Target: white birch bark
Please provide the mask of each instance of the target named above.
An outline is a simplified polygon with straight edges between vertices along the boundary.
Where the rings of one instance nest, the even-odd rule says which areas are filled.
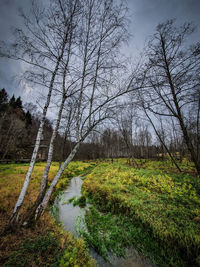
[[[24,183],[17,201],[14,208],[13,212],[10,218],[9,225],[10,226],[14,224],[18,221],[19,212],[23,202],[30,180],[34,167],[36,160],[39,148],[43,130],[44,125],[47,112],[50,103],[53,87],[54,81],[57,73],[62,56],[60,56],[57,61],[57,63],[54,71],[52,74],[49,90],[45,105],[43,109],[43,112],[42,117],[37,135],[35,144],[34,149],[32,155],[31,161],[29,167]],[[63,48],[62,54],[63,56],[64,49],[64,45]]]
[[[43,175],[42,180],[40,191],[39,198],[42,195],[46,187],[47,183],[48,175],[52,160],[53,156],[54,148],[54,142],[56,138],[57,134],[61,119],[63,109],[65,100],[65,96],[64,98],[63,96],[61,105],[60,107],[56,124],[55,129],[54,128],[50,143],[49,148],[47,161]]]
[[[39,129],[37,135],[36,142],[34,148],[34,149],[29,167],[24,183],[17,201],[12,214],[9,224],[13,224],[13,223],[18,221],[19,210],[20,210],[22,204],[28,187],[30,180],[34,167],[36,160],[40,144],[42,134],[45,120],[47,111],[50,101],[52,90],[52,88],[50,88],[49,92],[45,106],[43,110],[43,114]]]
[[[81,107],[83,95],[83,90],[85,81],[87,65],[88,63],[88,58],[87,60],[88,54],[88,50],[89,40],[91,28],[91,23],[92,15],[93,3],[91,3],[89,7],[88,21],[87,28],[86,38],[84,50],[83,68],[82,73],[82,79],[81,83],[80,92],[78,103],[77,111],[76,126],[76,136],[77,142],[79,141],[80,137],[80,121]]]
[[[87,108],[89,104],[89,113],[85,121],[81,113],[84,109],[86,107],[86,103],[84,99],[84,92],[86,76],[88,75],[88,70],[90,66],[88,63],[90,57],[91,60],[96,66],[94,74],[98,75],[98,69],[100,68],[99,63],[101,55],[101,44],[99,47],[99,55],[96,54],[96,43],[91,49],[91,39],[95,38],[91,33],[93,25],[91,21],[93,13],[92,14],[93,8],[93,1],[89,2],[89,11],[87,10],[88,13],[86,31],[85,36],[86,34],[83,51],[83,62],[81,79],[81,84],[79,93],[77,96],[77,102],[76,127],[76,131],[77,143],[65,161],[61,166],[53,180],[49,188],[46,192],[41,203],[38,207],[35,214],[35,220],[38,220],[45,210],[47,206],[49,200],[56,186],[56,185],[60,178],[64,170],[68,165],[74,157],[79,148],[81,144],[85,139],[86,137],[97,124],[101,121],[106,118],[106,114],[101,114],[102,107],[103,107],[111,101],[125,92],[121,93],[114,96],[107,97],[106,99],[102,98],[102,101],[98,105],[94,107],[94,100],[96,91],[95,91],[97,80],[97,76],[94,81],[91,98],[92,98],[90,102],[88,101]],[[97,114],[98,111],[98,116],[92,124],[91,120],[91,116]],[[83,129],[86,135],[82,134]],[[91,56],[88,58],[89,51]],[[97,56],[92,57],[94,53]],[[49,154],[49,157],[52,157],[52,154]],[[97,5],[98,9],[101,7]],[[88,124],[90,120],[91,125]],[[96,21],[94,18],[94,24]],[[48,152],[53,151],[52,149]],[[98,57],[98,60],[95,58]]]
[[[54,129],[52,134],[50,143],[49,148],[47,161],[43,175],[40,190],[40,194],[39,192],[38,199],[40,200],[44,194],[46,189],[49,171],[51,164],[53,156],[54,150],[54,144],[58,131],[60,124],[61,119],[65,101],[66,99],[66,89],[65,85],[66,75],[70,59],[71,44],[72,40],[73,32],[72,29],[70,33],[69,47],[68,52],[67,61],[65,65],[63,74],[62,91],[62,98],[57,118],[56,125]],[[71,21],[73,18],[72,16]]]
[[[29,168],[21,191],[15,206],[9,222],[8,227],[13,225],[18,221],[18,217],[19,213],[21,207],[28,187],[30,180],[34,167],[36,160],[40,144],[42,134],[46,116],[47,112],[50,102],[54,83],[60,64],[60,63],[63,58],[64,53],[66,45],[68,40],[69,32],[71,26],[69,23],[68,26],[63,37],[62,46],[61,48],[60,55],[58,55],[55,68],[52,74],[50,83],[49,90],[45,105],[43,109],[42,119],[40,125],[37,135],[36,141]]]
[[[75,146],[70,154],[65,161],[61,166],[59,170],[53,180],[49,188],[44,197],[42,202],[39,206],[36,211],[36,220],[40,218],[41,214],[42,215],[46,208],[52,193],[53,193],[54,190],[58,181],[64,170],[69,164],[71,162],[79,148],[81,144],[81,142],[78,142]]]
[[[60,124],[61,119],[65,101],[66,99],[66,89],[65,85],[66,75],[68,68],[71,53],[71,49],[73,34],[73,28],[72,24],[74,16],[76,9],[76,2],[75,4],[72,13],[70,16],[70,21],[68,25],[63,43],[61,54],[59,58],[59,62],[60,64],[61,60],[63,60],[65,48],[67,43],[69,43],[68,51],[66,62],[64,66],[63,76],[62,91],[62,98],[61,103],[59,107],[59,111],[57,117],[56,125],[53,131],[50,142],[49,146],[47,162],[44,170],[41,184],[40,189],[40,191],[36,200],[26,219],[30,222],[31,222],[33,216],[37,208],[41,202],[44,196],[46,190],[48,179],[49,170],[51,165],[52,160],[54,151],[54,144]],[[62,4],[59,0],[60,7],[66,20],[65,14],[63,9],[62,8]],[[57,70],[58,72],[58,67]]]
[[[36,221],[41,217],[45,210],[48,204],[50,198],[61,176],[63,172],[67,167],[69,164],[73,159],[79,148],[81,144],[86,138],[91,131],[95,128],[97,124],[104,120],[106,118],[102,118],[97,121],[89,128],[87,130],[84,135],[83,134],[80,140],[74,147],[70,154],[65,161],[61,166],[53,180],[41,203],[38,207],[35,214],[35,221]]]

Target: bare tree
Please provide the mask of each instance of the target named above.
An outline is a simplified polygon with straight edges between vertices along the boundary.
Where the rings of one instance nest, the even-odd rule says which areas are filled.
[[[81,144],[95,127],[101,122],[110,117],[113,101],[130,90],[130,84],[126,87],[121,88],[115,84],[116,72],[119,68],[116,55],[119,55],[119,49],[121,44],[127,38],[126,21],[125,15],[126,9],[123,4],[118,5],[114,5],[112,0],[107,1],[103,0],[87,0],[83,2],[76,0],[72,1],[64,0],[54,0],[47,9],[41,10],[34,5],[33,14],[35,19],[35,23],[31,23],[29,19],[23,15],[25,20],[28,32],[32,35],[32,39],[21,31],[17,31],[18,36],[23,36],[22,46],[13,46],[14,52],[11,49],[7,54],[4,50],[4,56],[21,60],[31,65],[33,68],[25,73],[25,77],[28,81],[48,88],[48,93],[40,128],[32,160],[30,169],[10,220],[9,227],[15,228],[19,214],[37,155],[43,127],[42,123],[45,118],[53,90],[58,93],[56,97],[60,99],[56,120],[52,137],[50,143],[47,164],[44,172],[39,195],[34,205],[30,210],[29,222],[38,220],[43,213],[54,189],[63,171],[68,165],[75,155]],[[47,189],[47,182],[49,170],[52,160],[54,148],[54,142],[59,129],[64,105],[66,99],[73,99],[74,107],[72,116],[74,121],[75,129],[69,129],[74,136],[75,145],[71,152],[60,167],[48,190]],[[38,37],[38,42],[32,44],[33,36]],[[21,56],[17,56],[18,49],[21,53]],[[44,18],[41,25],[41,17]],[[69,60],[72,62],[69,66]]]
[[[43,213],[47,205],[51,195],[62,173],[77,152],[81,144],[95,127],[101,122],[109,117],[112,106],[112,101],[118,97],[125,93],[126,89],[122,90],[115,87],[114,80],[114,71],[118,66],[114,57],[118,51],[119,46],[126,36],[125,21],[125,9],[123,12],[123,6],[114,6],[112,1],[107,1],[89,0],[84,3],[82,15],[82,25],[85,25],[81,29],[82,34],[80,40],[77,62],[78,62],[77,73],[81,77],[79,90],[74,95],[76,101],[75,132],[76,144],[67,158],[61,166],[58,172],[54,178],[41,203],[36,210],[35,219],[37,221]],[[109,83],[110,91],[106,91],[106,89]],[[81,65],[83,70],[79,71],[79,70]]]
[[[65,49],[66,50],[63,54],[62,61],[60,65],[60,73],[59,73],[62,78],[62,85],[61,100],[59,104],[57,117],[53,132],[51,138],[49,146],[47,161],[44,171],[41,184],[40,191],[36,200],[32,208],[30,209],[29,218],[30,222],[37,208],[41,202],[43,198],[46,191],[48,181],[48,177],[49,171],[53,157],[55,140],[57,135],[61,120],[65,102],[67,97],[74,93],[74,83],[76,86],[76,82],[73,81],[73,78],[70,82],[70,77],[67,77],[67,72],[69,72],[70,66],[70,59],[72,56],[73,45],[75,37],[76,29],[78,22],[79,12],[79,8],[78,1],[76,0],[74,1],[70,1],[70,4],[67,0],[64,4],[59,0],[59,6],[61,14],[61,18],[65,18],[65,21],[68,16],[68,40]],[[69,85],[66,87],[66,80]],[[65,36],[65,32],[64,33]]]
[[[147,108],[144,108],[144,112],[147,118],[151,124],[155,132],[157,137],[161,144],[168,154],[171,160],[174,164],[180,173],[181,171],[181,170],[172,154],[171,153],[165,141],[165,137],[164,139],[165,134],[163,130],[162,131],[162,127],[160,132],[157,125],[156,127],[154,122],[152,118],[148,113],[146,109]]]
[[[136,106],[131,100],[131,103],[127,103],[120,107],[121,108],[117,110],[117,116],[116,114],[117,119],[117,123],[119,128],[119,130],[122,136],[127,150],[127,154],[128,158],[132,160],[132,164],[134,168],[136,164],[135,159],[135,155],[133,145],[133,130],[134,124],[137,120],[136,110]],[[129,163],[130,165],[130,160]]]
[[[68,102],[67,100],[65,103],[63,118],[62,116],[60,131],[63,136],[62,151],[60,154],[60,159],[59,166],[61,167],[62,162],[65,158],[66,152],[66,147],[67,141],[69,142],[70,146],[70,151],[72,150],[71,133],[73,128],[72,125],[74,122],[74,117],[76,112],[74,112],[75,104],[74,106],[73,99],[70,98]]]
[[[70,38],[71,28],[71,18],[73,15],[74,10],[70,8],[72,4],[68,0],[69,8],[62,12],[62,4],[60,0],[56,0],[51,2],[49,7],[43,7],[34,1],[32,7],[32,12],[30,17],[21,12],[25,27],[25,29],[15,29],[15,42],[8,46],[2,43],[0,49],[0,56],[15,60],[20,60],[29,67],[23,77],[29,82],[41,87],[47,88],[47,94],[45,103],[43,109],[42,116],[30,165],[20,194],[9,222],[9,228],[14,228],[18,220],[18,215],[24,199],[37,157],[47,112],[51,100],[52,92],[54,87],[61,63],[66,52],[66,47]]]
[[[170,20],[163,24],[158,25],[156,34],[153,37],[149,43],[147,52],[148,62],[146,65],[146,70],[145,75],[147,84],[151,86],[151,90],[145,92],[146,101],[145,102],[145,108],[151,112],[160,116],[167,117],[173,116],[178,122],[185,142],[188,150],[195,165],[198,175],[200,172],[200,165],[197,154],[196,147],[192,142],[189,134],[189,130],[187,126],[187,110],[193,105],[198,106],[198,100],[193,97],[196,91],[199,86],[200,44],[198,43],[189,47],[186,46],[186,38],[193,32],[193,28],[190,23],[186,23],[182,26],[178,28],[174,26],[174,21]]]

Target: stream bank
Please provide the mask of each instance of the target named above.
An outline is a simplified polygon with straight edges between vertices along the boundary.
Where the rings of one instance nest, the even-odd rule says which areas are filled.
[[[58,219],[63,225],[64,229],[73,233],[77,236],[80,234],[77,231],[77,218],[79,218],[79,222],[84,220],[85,213],[87,208],[83,209],[78,206],[74,206],[73,203],[69,203],[69,200],[75,197],[81,197],[81,192],[82,180],[80,176],[72,178],[68,187],[63,193],[61,198],[57,198],[55,201],[55,205],[57,206],[58,210]],[[150,260],[146,259],[139,253],[135,250],[131,248],[125,250],[126,254],[126,258],[115,256],[112,252],[108,252],[108,261],[107,261],[91,247],[90,250],[90,254],[97,262],[100,267],[152,267]],[[80,222],[78,227],[81,227]]]

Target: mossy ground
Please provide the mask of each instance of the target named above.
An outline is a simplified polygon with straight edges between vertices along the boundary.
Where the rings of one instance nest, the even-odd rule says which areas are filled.
[[[96,266],[96,264],[91,258],[84,242],[82,239],[76,239],[70,234],[62,230],[55,222],[48,212],[46,212],[34,229],[20,229],[15,233],[11,233],[1,237],[0,248],[0,266],[62,266]],[[22,186],[28,168],[28,164],[8,164],[4,165],[0,165],[0,233],[8,222],[8,221]],[[93,162],[72,162],[65,171],[57,186],[53,198],[66,187],[71,177],[84,173],[90,169],[94,164]],[[23,214],[31,205],[36,198],[39,190],[42,173],[44,169],[45,163],[37,163],[35,167],[21,213]],[[58,169],[58,163],[53,163],[49,175],[49,181],[52,180]]]
[[[200,266],[200,182],[199,177],[194,176],[194,166],[185,160],[181,166],[183,173],[178,173],[173,165],[167,161],[149,161],[141,160],[137,162],[137,169],[127,165],[126,159],[119,160],[98,162],[98,166],[94,167],[96,163],[90,162],[72,162],[64,173],[57,186],[53,199],[66,187],[71,177],[90,171],[84,180],[82,198],[88,197],[95,207],[91,207],[86,216],[85,221],[88,227],[87,231],[82,230],[83,238],[106,258],[109,250],[120,256],[124,254],[124,248],[132,245],[145,255],[151,258],[152,262],[160,266]],[[95,262],[90,257],[84,241],[80,239],[76,239],[71,235],[65,232],[57,224],[47,211],[34,229],[22,229],[15,233],[9,234],[1,238],[0,249],[0,265],[9,266],[95,266]],[[28,168],[28,164],[9,164],[0,166],[0,232],[4,228],[12,211],[25,177]],[[44,163],[37,163],[35,168],[21,214],[26,211],[36,198],[39,189]],[[58,164],[53,162],[48,180],[51,181],[58,169]]]
[[[85,238],[105,256],[107,250],[114,251],[120,255],[120,248],[116,248],[117,244],[121,244],[121,246],[129,246],[132,244],[145,254],[149,256],[153,262],[160,266],[199,266],[200,244],[200,182],[199,178],[191,175],[194,171],[194,167],[188,162],[182,164],[183,173],[178,173],[171,163],[167,161],[162,162],[154,161],[139,161],[140,170],[126,165],[126,160],[115,160],[113,164],[107,162],[99,164],[87,177],[84,181],[83,186],[83,195],[88,197],[93,200],[93,204],[102,212],[109,212],[109,215],[105,214],[99,214],[91,210],[86,217],[89,233],[85,232]],[[105,220],[109,223],[102,224],[99,222]],[[122,234],[126,239],[125,244]],[[110,216],[111,213],[115,215]]]

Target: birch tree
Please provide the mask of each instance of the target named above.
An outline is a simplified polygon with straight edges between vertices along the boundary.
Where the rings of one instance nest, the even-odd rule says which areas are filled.
[[[0,56],[15,60],[19,60],[29,67],[24,74],[24,78],[31,84],[40,88],[46,88],[47,90],[46,98],[34,148],[29,168],[21,191],[10,219],[8,227],[14,229],[18,221],[19,213],[21,207],[26,193],[33,170],[36,160],[39,148],[46,116],[51,99],[52,94],[61,63],[66,52],[66,47],[70,39],[71,25],[71,18],[77,10],[69,9],[63,12],[62,8],[62,4],[60,0],[57,0],[49,2],[49,6],[42,6],[33,1],[31,16],[28,16],[21,12],[21,16],[23,19],[25,29],[15,29],[14,34],[15,38],[15,42],[14,42],[8,46],[1,42],[0,52]],[[71,1],[68,1],[69,7],[71,7]]]
[[[62,60],[60,66],[60,71],[59,76],[61,76],[61,86],[62,88],[61,95],[56,122],[53,131],[49,145],[47,161],[43,174],[41,184],[40,191],[36,200],[28,215],[28,219],[31,223],[31,221],[38,206],[41,202],[45,194],[48,182],[48,177],[49,171],[53,157],[54,149],[54,143],[57,135],[61,120],[63,110],[67,95],[73,94],[73,90],[76,85],[76,82],[72,80],[70,83],[70,77],[67,77],[67,73],[70,68],[70,58],[72,57],[74,41],[75,37],[76,29],[78,22],[78,17],[79,13],[77,11],[79,10],[78,1],[76,0],[70,2],[70,5],[66,0],[65,4],[59,1],[59,7],[62,12],[60,16],[66,19],[67,15],[69,17],[68,21],[69,27],[69,32],[68,41],[65,50],[66,50],[63,54]],[[66,84],[69,84],[67,87]]]
[[[122,4],[115,6],[112,0],[107,1],[103,0],[89,0],[81,1],[55,0],[45,9],[38,9],[33,4],[33,16],[35,19],[35,24],[24,15],[23,16],[26,22],[27,32],[20,31],[16,31],[17,36],[22,39],[22,46],[17,43],[8,52],[4,50],[1,54],[10,58],[20,60],[29,64],[32,68],[25,73],[24,77],[31,83],[48,88],[48,93],[43,111],[43,115],[37,137],[36,144],[28,173],[18,200],[10,220],[9,227],[14,229],[17,223],[19,213],[33,169],[39,146],[43,127],[43,122],[46,116],[47,110],[51,100],[52,91],[58,92],[62,91],[61,96],[59,109],[50,144],[48,158],[46,167],[44,171],[40,192],[34,206],[31,210],[30,221],[33,220],[37,221],[43,213],[47,205],[53,191],[62,173],[71,161],[78,150],[81,144],[95,127],[110,116],[110,112],[112,108],[112,103],[116,98],[121,96],[127,92],[130,88],[125,88],[117,87],[114,81],[116,77],[115,69],[119,69],[118,61],[120,45],[127,39],[126,18],[125,20],[126,10]],[[59,128],[65,100],[72,98],[75,104],[73,112],[76,116],[73,116],[75,125],[74,136],[76,143],[71,152],[59,169],[47,191],[48,174],[52,159],[54,147],[54,141]],[[74,65],[69,67],[70,54],[72,42],[75,48],[72,58]],[[75,34],[71,34],[74,28],[78,28],[79,37]],[[76,23],[72,22],[76,13],[77,16]],[[77,6],[77,9],[67,8]],[[35,40],[38,35],[38,44]],[[69,88],[74,90],[69,92]],[[21,50],[21,54],[17,52]]]
[[[119,68],[114,57],[119,50],[120,44],[124,41],[126,36],[125,11],[121,6],[114,6],[112,1],[89,0],[84,2],[81,21],[82,21],[81,34],[79,41],[79,47],[77,53],[77,66],[74,67],[77,70],[75,75],[81,77],[79,84],[79,89],[73,96],[76,102],[75,115],[75,121],[74,138],[76,139],[76,143],[73,149],[60,168],[53,180],[49,188],[46,192],[42,201],[35,212],[35,221],[37,221],[43,213],[47,206],[49,200],[62,173],[76,154],[81,144],[98,124],[109,118],[113,100],[125,93],[126,89],[117,88],[114,82],[115,70]]]

